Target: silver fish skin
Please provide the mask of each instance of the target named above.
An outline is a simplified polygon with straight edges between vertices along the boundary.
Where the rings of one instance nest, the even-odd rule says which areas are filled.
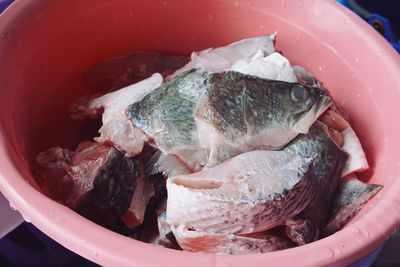
[[[196,70],[191,70],[173,78],[149,94],[140,101],[129,106],[127,113],[135,127],[140,128],[155,144],[164,154],[174,154],[180,159],[193,171],[198,171],[204,167],[212,167],[238,154],[260,148],[274,150],[278,149],[285,145],[300,133],[305,133],[322,112],[326,110],[331,103],[330,97],[326,95],[324,90],[299,84],[264,79],[231,71],[218,73]]]
[[[190,170],[199,170],[201,163],[205,164],[206,158],[205,152],[200,148],[199,143],[197,128],[193,115],[193,111],[199,98],[209,87],[209,73],[195,70],[190,70],[176,77],[165,83],[142,99],[142,101],[130,105],[127,111],[128,116],[134,125],[139,128],[154,141],[155,145],[159,150],[166,155],[170,154],[175,155],[183,161]]]
[[[188,229],[204,232],[243,234],[258,232],[267,230],[282,224],[288,219],[300,213],[314,196],[314,186],[309,175],[311,171],[312,159],[306,159],[286,152],[258,150],[244,153],[234,157],[215,167],[192,174],[170,177],[167,181],[167,221],[172,227],[182,225]]]
[[[341,149],[331,138],[327,126],[318,121],[310,128],[308,134],[300,135],[282,150],[303,157],[314,157],[313,166],[311,176],[314,181],[315,189],[315,196],[303,211],[286,222],[286,230],[287,234],[296,244],[301,245],[309,243],[320,238],[322,229],[328,220],[330,207],[334,197],[335,192],[341,179],[341,175],[348,158],[348,154]]]

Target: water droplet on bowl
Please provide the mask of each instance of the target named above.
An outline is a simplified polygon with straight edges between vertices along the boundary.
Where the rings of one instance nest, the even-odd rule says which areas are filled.
[[[12,210],[17,210],[14,204],[10,202],[9,205]]]
[[[334,253],[336,257],[337,256],[341,254],[343,252],[339,249],[334,249]]]
[[[328,251],[328,258],[330,259],[334,259],[335,257],[335,251],[334,250],[329,248]]]
[[[303,3],[304,2],[300,1],[299,0],[298,5],[300,8],[303,7]]]
[[[362,232],[361,230],[361,234],[366,238],[369,238],[370,236],[370,232],[368,231],[363,230]]]
[[[358,57],[354,59],[354,61],[356,64],[360,62],[360,59]]]
[[[214,22],[215,20],[215,16],[212,14],[208,14],[208,17],[211,22]]]
[[[25,215],[21,213],[22,216],[24,220],[28,223],[32,222],[31,221],[30,218],[29,218]]]
[[[169,5],[168,1],[164,1],[161,3],[165,6]]]
[[[235,1],[234,4],[235,7],[239,7],[240,5],[241,4],[237,1]]]
[[[284,8],[286,7],[286,0],[281,0],[281,7]]]

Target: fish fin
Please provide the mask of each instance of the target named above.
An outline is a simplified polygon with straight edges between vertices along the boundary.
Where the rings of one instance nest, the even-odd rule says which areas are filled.
[[[373,184],[367,184],[360,181],[356,179],[343,179],[338,189],[336,198],[334,200],[330,218],[323,232],[325,236],[332,234],[339,230],[357,214],[371,198],[379,192],[383,187],[383,185]]]
[[[145,172],[149,175],[153,175],[159,173],[161,173],[168,177],[184,174],[190,174],[191,172],[181,160],[177,156],[170,154],[165,154],[158,150],[153,156],[147,163],[145,167]]]

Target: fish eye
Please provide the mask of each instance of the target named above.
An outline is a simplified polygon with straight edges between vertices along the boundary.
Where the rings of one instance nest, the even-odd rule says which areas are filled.
[[[296,85],[292,87],[291,92],[291,99],[295,102],[301,102],[305,101],[308,97],[309,95],[307,89],[302,86],[298,85]]]

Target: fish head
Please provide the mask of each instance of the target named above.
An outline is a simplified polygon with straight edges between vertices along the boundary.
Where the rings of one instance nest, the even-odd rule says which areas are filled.
[[[288,91],[286,95],[288,103],[287,108],[288,114],[289,114],[287,118],[290,129],[297,133],[301,133],[306,134],[311,126],[326,109],[330,106],[332,102],[331,98],[326,91],[318,87],[313,87],[296,83],[292,83],[290,87],[288,87]]]

